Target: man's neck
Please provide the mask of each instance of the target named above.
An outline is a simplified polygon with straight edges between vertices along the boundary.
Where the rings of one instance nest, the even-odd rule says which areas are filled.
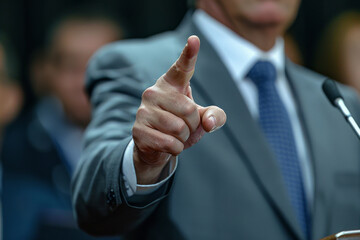
[[[252,43],[260,49],[266,52],[273,48],[276,42],[276,40],[279,36],[275,30],[270,26],[268,28],[262,27],[251,26],[243,23],[241,27],[239,23],[237,27],[230,28],[233,30],[233,31],[243,38]]]

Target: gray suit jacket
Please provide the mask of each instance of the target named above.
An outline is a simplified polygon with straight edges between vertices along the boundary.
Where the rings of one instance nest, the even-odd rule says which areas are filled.
[[[256,121],[252,118],[242,97],[219,57],[188,17],[183,22],[177,30],[146,39],[124,41],[107,46],[98,52],[89,65],[87,85],[93,107],[93,119],[86,133],[84,153],[73,182],[73,201],[79,226],[93,235],[122,234],[134,239],[304,239],[287,196],[278,165]],[[127,199],[121,172],[123,154],[131,138],[131,130],[143,91],[154,83],[171,65],[179,55],[187,39],[192,34],[198,35],[202,41],[194,76],[191,82],[194,99],[200,105],[216,105],[224,109],[228,117],[226,125],[220,131],[205,135],[200,142],[180,155],[178,168],[174,177],[166,184],[150,196],[135,196]],[[309,150],[315,183],[315,190],[312,214],[312,237],[317,239],[342,230],[360,228],[360,145],[354,134],[341,115],[331,106],[322,92],[321,85],[324,77],[287,61],[286,72],[295,97]],[[360,104],[354,92],[342,86],[341,90],[354,114],[360,114]]]

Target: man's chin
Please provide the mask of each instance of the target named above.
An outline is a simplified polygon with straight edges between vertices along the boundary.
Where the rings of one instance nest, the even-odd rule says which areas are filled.
[[[273,2],[266,2],[262,4],[261,5],[261,6],[256,7],[256,11],[254,8],[254,10],[250,15],[249,13],[248,19],[255,24],[262,25],[280,25],[284,24],[288,21],[288,17],[289,13],[279,5]]]

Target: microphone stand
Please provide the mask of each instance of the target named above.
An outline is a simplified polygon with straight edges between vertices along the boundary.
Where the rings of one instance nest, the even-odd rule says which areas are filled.
[[[339,97],[335,99],[334,103],[337,108],[341,111],[346,120],[350,125],[354,131],[355,133],[358,137],[360,140],[360,129],[358,125],[352,116],[349,110],[345,104],[344,100],[341,98]]]

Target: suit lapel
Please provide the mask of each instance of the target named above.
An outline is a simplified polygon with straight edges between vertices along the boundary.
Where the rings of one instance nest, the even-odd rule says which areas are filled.
[[[216,105],[222,108],[227,114],[227,122],[223,128],[239,154],[239,158],[245,162],[264,195],[285,225],[294,233],[294,239],[304,239],[286,192],[285,188],[277,162],[269,148],[267,143],[256,121],[254,121],[248,109],[246,104],[233,80],[225,67],[214,50],[194,25],[190,24],[190,26],[187,25],[179,30],[181,42],[192,34],[198,35],[201,41],[200,53],[199,53],[195,72],[191,84],[192,88],[195,90],[206,100],[207,104]]]
[[[322,79],[317,75],[301,68],[288,61],[286,65],[288,77],[296,99],[303,126],[303,130],[307,139],[308,147],[312,164],[315,186],[315,192],[312,213],[312,227],[313,239],[320,239],[328,233],[327,224],[329,217],[330,202],[325,199],[331,199],[324,190],[329,183],[327,179],[331,179],[330,163],[332,158],[331,151],[328,151],[329,148],[336,147],[336,144],[331,143],[334,136],[331,135],[331,127],[328,123],[332,116],[328,114],[324,107],[330,106],[321,90]]]

